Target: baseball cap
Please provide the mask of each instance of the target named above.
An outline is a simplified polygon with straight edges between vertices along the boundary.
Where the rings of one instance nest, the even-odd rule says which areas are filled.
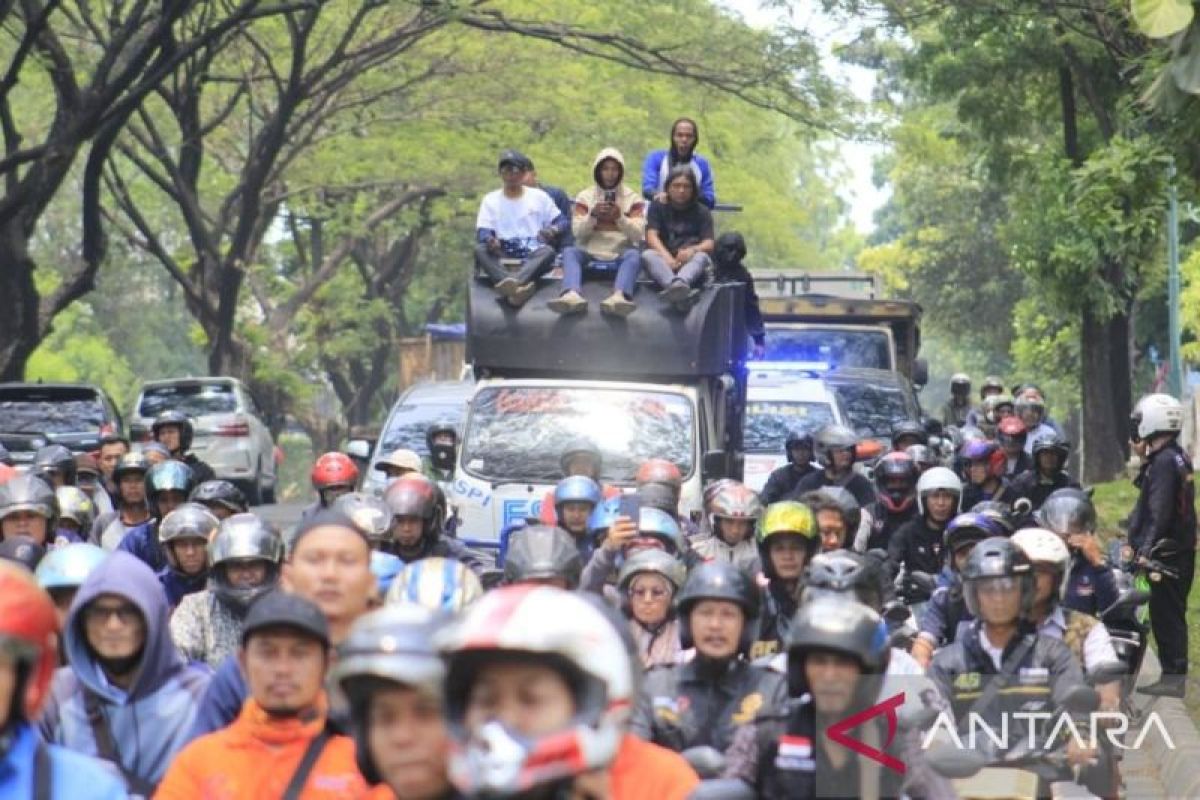
[[[392,451],[384,457],[377,460],[374,465],[374,469],[381,469],[385,466],[390,466],[401,469],[405,469],[417,472],[422,472],[422,464],[420,456],[412,450],[403,448]]]
[[[510,164],[524,170],[528,170],[531,164],[530,160],[522,153],[514,149],[505,149],[500,154],[498,165],[498,169]]]
[[[250,606],[243,625],[241,639],[243,647],[253,633],[266,629],[283,627],[293,629],[317,639],[327,648],[331,645],[328,623],[323,613],[314,603],[298,595],[275,589],[263,595]]]
[[[99,475],[99,465],[95,457],[88,453],[80,453],[75,456],[77,473],[90,473],[94,475]]]

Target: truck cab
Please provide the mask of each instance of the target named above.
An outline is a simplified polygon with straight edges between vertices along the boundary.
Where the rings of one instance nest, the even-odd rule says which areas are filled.
[[[498,301],[490,287],[472,280],[468,301],[467,357],[477,383],[468,405],[456,470],[449,497],[460,518],[459,537],[474,547],[499,547],[500,533],[515,521],[539,515],[543,500],[563,476],[559,459],[564,450],[582,439],[592,443],[602,454],[601,483],[631,492],[639,464],[652,457],[668,458],[680,468],[684,482],[680,510],[683,515],[700,514],[703,483],[722,477],[741,478],[743,467],[742,431],[746,399],[745,355],[747,343],[741,285],[706,286],[689,312],[680,314],[644,288],[636,297],[638,310],[622,320],[599,314],[599,303],[611,291],[608,285],[584,283],[582,295],[589,301],[588,313],[563,318],[545,305],[561,291],[557,281],[545,281],[520,311]]]

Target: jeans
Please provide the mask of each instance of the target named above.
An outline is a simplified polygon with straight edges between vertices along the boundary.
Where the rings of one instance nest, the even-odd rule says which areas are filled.
[[[711,260],[706,253],[698,252],[676,272],[668,265],[660,254],[653,250],[646,250],[642,255],[642,262],[648,274],[661,288],[667,288],[676,278],[691,286],[696,286],[702,283],[705,273],[711,266]]]
[[[568,247],[563,252],[562,266],[563,270],[562,285],[563,292],[572,291],[580,292],[584,270],[595,260],[587,251],[578,247]],[[636,248],[628,248],[620,256],[618,266],[614,280],[614,289],[623,293],[628,297],[632,297],[636,289],[636,281],[641,266],[640,253]]]
[[[500,262],[500,257],[490,252],[485,244],[480,243],[475,246],[475,263],[477,268],[488,276],[494,284],[510,277],[514,278],[518,284],[523,285],[543,275],[552,269],[555,256],[555,249],[548,245],[541,246],[523,260],[519,269],[515,274],[510,275]]]

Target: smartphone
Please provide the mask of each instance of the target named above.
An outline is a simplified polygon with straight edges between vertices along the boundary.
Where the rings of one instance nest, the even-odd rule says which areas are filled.
[[[619,508],[619,514],[635,521],[640,520],[640,513],[641,505],[640,498],[635,494],[624,494],[620,497]]]
[[[604,194],[604,198],[605,202],[610,203],[616,203],[616,190],[606,190]]]

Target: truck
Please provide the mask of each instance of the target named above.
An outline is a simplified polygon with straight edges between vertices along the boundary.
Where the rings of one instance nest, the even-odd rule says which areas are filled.
[[[666,458],[678,466],[683,476],[680,513],[698,517],[702,508],[702,485],[722,477],[742,478],[744,458],[742,438],[746,401],[746,333],[741,284],[709,285],[685,314],[675,310],[647,286],[636,295],[637,311],[622,319],[599,314],[599,304],[611,291],[609,284],[585,283],[581,293],[590,302],[586,314],[560,317],[545,305],[561,291],[558,281],[542,281],[533,297],[518,311],[499,299],[490,286],[472,279],[468,292],[466,358],[477,383],[468,403],[454,477],[447,496],[459,516],[458,537],[474,548],[498,548],[502,531],[521,519],[539,516],[542,503],[563,476],[560,455],[583,439],[598,448],[602,457],[601,483],[625,491],[633,490],[637,468],[650,457]]]
[[[913,301],[880,298],[877,280],[871,275],[847,272],[829,273],[785,273],[755,276],[754,283],[759,296],[766,334],[766,360],[778,362],[795,362],[821,371],[843,367],[878,369],[901,373],[917,388],[928,381],[928,364],[919,357],[921,307]]]

